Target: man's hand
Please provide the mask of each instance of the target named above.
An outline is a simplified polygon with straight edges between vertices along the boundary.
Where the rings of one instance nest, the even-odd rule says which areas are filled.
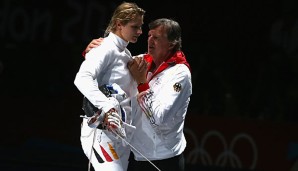
[[[87,53],[92,49],[98,46],[103,42],[104,38],[101,38],[101,37],[97,39],[94,39],[91,41],[83,52],[82,55],[85,57],[86,52]]]
[[[135,57],[132,61],[128,62],[127,66],[131,74],[137,83],[138,84],[147,82],[146,77],[148,67],[148,63],[142,58],[144,57]]]

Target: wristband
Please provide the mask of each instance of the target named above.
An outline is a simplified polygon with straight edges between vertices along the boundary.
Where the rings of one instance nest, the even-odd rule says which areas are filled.
[[[149,84],[148,83],[144,83],[140,82],[142,83],[138,84],[138,88],[137,86],[139,92],[142,92],[148,89],[149,89]]]

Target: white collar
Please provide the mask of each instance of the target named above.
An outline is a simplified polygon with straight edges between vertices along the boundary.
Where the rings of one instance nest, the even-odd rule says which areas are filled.
[[[109,36],[112,40],[121,51],[126,50],[124,49],[128,46],[129,42],[126,41],[121,38],[115,34],[111,32],[110,32],[108,36],[108,38]]]

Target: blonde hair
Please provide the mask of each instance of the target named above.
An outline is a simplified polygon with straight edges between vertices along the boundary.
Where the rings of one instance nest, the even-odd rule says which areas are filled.
[[[121,24],[125,25],[129,22],[135,19],[137,15],[142,16],[145,14],[145,10],[144,10],[137,5],[136,3],[128,2],[122,2],[115,10],[110,21],[108,26],[105,31],[104,36],[105,37],[111,32],[115,32],[116,30],[116,22],[118,19],[121,23]]]

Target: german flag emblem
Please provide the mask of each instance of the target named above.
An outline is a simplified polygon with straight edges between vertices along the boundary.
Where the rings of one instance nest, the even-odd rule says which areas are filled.
[[[182,87],[183,86],[179,83],[176,83],[173,85],[174,91],[179,92],[181,91]]]

